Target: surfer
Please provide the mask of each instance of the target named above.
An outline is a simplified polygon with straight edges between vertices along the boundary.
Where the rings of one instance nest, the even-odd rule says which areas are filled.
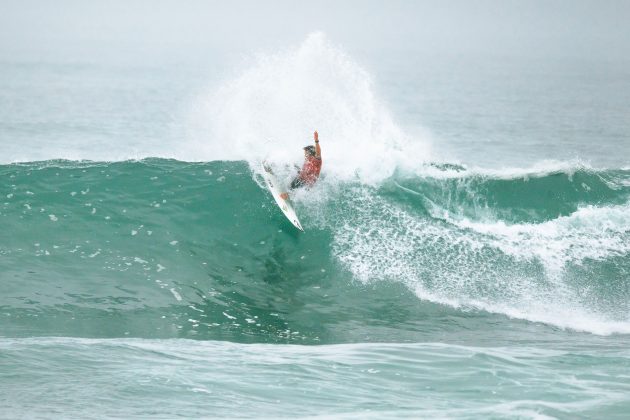
[[[303,166],[291,183],[289,188],[294,189],[306,186],[307,187],[313,186],[319,178],[322,164],[321,149],[319,145],[318,132],[314,131],[314,140],[315,146],[311,145],[303,147],[305,159]],[[288,193],[282,193],[281,196],[285,201],[288,197]]]
[[[306,186],[307,187],[313,186],[316,182],[318,180],[322,165],[321,150],[319,145],[318,132],[314,131],[314,140],[315,146],[311,145],[303,147],[305,159],[303,166],[291,183],[289,188],[294,189]],[[281,195],[284,199],[288,198],[288,193],[284,193]]]

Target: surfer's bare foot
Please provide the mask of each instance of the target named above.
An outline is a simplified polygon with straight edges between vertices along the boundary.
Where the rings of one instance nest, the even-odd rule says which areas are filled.
[[[281,192],[280,196],[282,199],[287,200],[289,198],[289,194],[286,192],[282,193]]]

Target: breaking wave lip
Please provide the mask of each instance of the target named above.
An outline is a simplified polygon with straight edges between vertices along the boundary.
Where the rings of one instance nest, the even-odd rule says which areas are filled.
[[[416,163],[411,173],[409,167],[403,168],[397,167],[399,174],[392,173],[391,177],[411,175],[439,179],[482,177],[491,179],[508,180],[545,177],[551,175],[560,173],[571,175],[581,171],[598,174],[610,171],[630,171],[630,167],[595,167],[583,160],[576,159],[568,160],[542,160],[527,167],[514,167],[492,168],[465,165],[454,162],[434,161],[429,160]],[[72,167],[83,167],[101,166],[116,163],[149,163],[167,161],[185,164],[198,164],[220,162],[241,162],[253,163],[245,159],[193,159],[183,160],[171,156],[149,155],[141,157],[128,157],[117,159],[95,159],[81,158],[75,159],[58,157],[42,160],[30,160],[26,159],[0,163],[0,166],[34,167],[38,168],[57,167],[61,168]],[[259,160],[253,160],[256,167]],[[361,179],[356,177],[349,181]],[[627,185],[622,179],[623,185]],[[283,161],[279,164],[287,163]]]
[[[535,178],[540,178],[555,174],[564,174],[571,176],[578,172],[585,172],[598,174],[607,172],[613,170],[626,171],[630,170],[630,167],[622,167],[618,168],[608,167],[595,167],[585,160],[577,159],[569,160],[542,160],[534,163],[527,167],[512,167],[490,168],[475,166],[471,166],[455,163],[443,162],[423,163],[410,173],[402,172],[403,176],[406,174],[423,177],[428,177],[436,179],[450,179],[459,178],[480,177],[499,180],[509,180]]]
[[[580,263],[586,259],[602,260],[609,257],[627,255],[630,251],[630,244],[621,236],[630,230],[630,204],[601,207],[589,206],[580,208],[570,216],[561,216],[556,219],[536,224],[527,223],[519,224],[508,224],[502,221],[475,222],[465,218],[459,220],[446,215],[446,221],[462,228],[472,230],[493,239],[492,243],[506,253],[519,258],[530,259],[537,258],[545,263],[546,268],[553,271],[560,271],[567,262]]]
[[[507,223],[499,218],[475,220],[429,210],[429,219],[420,217],[380,196],[373,190],[357,187],[360,192],[356,207],[361,209],[352,223],[340,224],[334,232],[334,250],[337,258],[360,282],[385,281],[402,282],[421,299],[458,308],[467,307],[558,327],[602,335],[630,333],[630,319],[617,308],[590,307],[589,300],[597,297],[597,285],[594,292],[575,285],[566,276],[566,266],[579,267],[588,262],[630,256],[630,204],[581,206],[570,214],[539,223]],[[555,172],[559,167],[546,167],[545,172]],[[561,169],[575,168],[565,164]],[[537,273],[538,265],[544,270]]]

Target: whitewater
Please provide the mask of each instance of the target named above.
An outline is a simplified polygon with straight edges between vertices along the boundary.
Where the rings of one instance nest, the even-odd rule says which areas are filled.
[[[24,63],[3,62],[0,69],[5,100],[1,102],[0,222],[0,417],[254,417],[514,417],[518,418],[593,417],[622,418],[630,408],[630,164],[623,120],[598,139],[574,137],[571,150],[561,148],[563,138],[547,147],[537,138],[514,145],[528,152],[508,154],[480,137],[473,149],[468,133],[449,141],[453,120],[444,126],[439,119],[456,110],[462,133],[477,129],[461,110],[427,100],[450,86],[414,92],[414,75],[380,84],[364,64],[319,32],[293,46],[251,54],[213,80],[189,70],[50,63],[43,72]],[[312,190],[295,192],[293,201],[306,233],[296,231],[277,208],[257,173],[261,159],[272,163],[285,183],[290,180],[314,129],[319,130],[324,164],[320,181]],[[68,92],[62,107],[56,97],[31,102],[45,83],[50,92]],[[401,109],[420,103],[427,109],[428,125]],[[527,74],[520,84],[552,83]],[[488,97],[488,113],[507,99]],[[535,95],[530,97],[530,113],[536,115]],[[604,143],[599,153],[591,146],[595,140]]]

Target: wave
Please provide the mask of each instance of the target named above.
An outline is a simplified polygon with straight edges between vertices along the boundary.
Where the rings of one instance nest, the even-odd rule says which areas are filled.
[[[441,305],[462,322],[490,313],[598,334],[630,333],[627,284],[630,248],[629,172],[625,170],[561,169],[544,174],[505,177],[459,168],[460,177],[396,174],[377,185],[325,177],[312,191],[300,191],[294,199],[307,233],[301,236],[286,222],[246,162],[189,163],[171,160],[153,159],[113,163],[52,161],[0,166],[0,175],[9,181],[0,188],[3,239],[0,243],[3,282],[9,288],[0,301],[3,312],[10,314],[10,332],[37,331],[68,335],[166,337],[177,336],[251,341],[352,342],[355,330],[345,324],[357,316],[374,339],[415,335],[427,313],[439,313]],[[102,317],[121,319],[103,330]],[[430,171],[452,171],[435,163]],[[395,310],[383,311],[383,303]]]

